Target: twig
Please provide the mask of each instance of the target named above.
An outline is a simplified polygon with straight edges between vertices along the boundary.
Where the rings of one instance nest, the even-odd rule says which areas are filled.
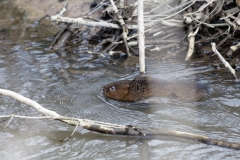
[[[218,50],[227,40],[231,38],[231,34],[227,34],[225,38],[220,41],[217,45]]]
[[[50,21],[55,22],[59,22],[72,23],[76,23],[89,26],[101,27],[112,28],[119,29],[121,28],[118,24],[110,23],[103,21],[98,22],[83,20],[85,19],[78,17],[80,18],[76,18],[62,17],[55,17],[51,16],[49,19]],[[132,29],[136,29],[139,27],[136,25],[127,25],[126,24],[127,28]]]
[[[11,121],[13,119],[13,115],[12,114],[7,124],[6,125],[7,127],[8,125]]]
[[[60,22],[71,23],[75,23],[89,26],[102,27],[113,28],[118,29],[122,28],[117,24],[111,23],[109,23],[105,21],[96,22],[94,21],[90,21],[84,20],[84,19],[80,17],[76,18],[62,17],[61,15],[67,10],[63,7],[62,11],[60,13],[62,14],[59,14],[52,16],[49,17],[49,20],[53,22]],[[136,29],[139,27],[136,25],[127,25],[126,24],[127,28],[132,29]]]
[[[15,118],[13,117],[18,118],[32,119],[50,119],[51,117],[50,116],[38,117],[22,116],[17,115],[11,114],[13,115],[6,115],[0,116],[0,118]]]
[[[128,55],[130,56],[129,48],[127,42],[127,40],[128,28],[127,28],[122,16],[120,14],[118,9],[115,4],[113,0],[110,0],[111,4],[112,4],[114,13],[115,13],[118,20],[121,26],[122,30],[122,36],[126,49]]]
[[[238,82],[238,79],[236,75],[235,71],[229,64],[222,56],[218,51],[216,47],[216,45],[213,41],[211,44],[212,45],[212,49],[215,54],[217,54],[217,55],[222,62],[225,66],[225,68],[226,66],[233,75],[237,82]]]
[[[195,32],[191,31],[188,36],[189,46],[186,58],[185,57],[185,61],[188,61],[192,55],[194,51],[195,37],[195,36],[198,32],[199,31],[199,27],[198,27]]]
[[[75,128],[70,137],[72,137],[79,125],[77,124]]]
[[[52,49],[55,44],[60,37],[62,35],[69,25],[65,25],[57,34],[52,42],[49,47],[49,49]]]
[[[225,22],[229,24],[229,25],[233,27],[234,30],[239,30],[240,29],[237,24],[236,24],[232,22],[231,22],[230,18],[224,18]]]
[[[233,52],[240,48],[240,43],[238,43],[238,44],[230,47],[230,50]]]

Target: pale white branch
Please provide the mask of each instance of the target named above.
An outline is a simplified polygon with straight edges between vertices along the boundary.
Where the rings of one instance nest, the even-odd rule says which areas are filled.
[[[231,67],[229,63],[225,60],[219,52],[216,47],[216,44],[213,42],[211,43],[213,52],[216,54],[225,66],[226,67],[228,68],[235,78],[237,82],[238,80],[238,78],[237,78],[235,70]]]
[[[138,0],[138,27],[139,25],[138,30],[138,41],[139,45],[138,43],[139,51],[139,61],[140,69],[140,73],[145,73],[145,44],[144,27],[144,19],[143,14],[144,10],[143,12],[144,7],[143,6],[143,2],[142,0]]]
[[[194,51],[195,40],[195,36],[198,32],[199,31],[199,27],[198,27],[195,32],[190,32],[188,36],[189,45],[187,55],[185,59],[185,61],[188,61],[192,55]]]
[[[1,94],[12,97],[13,98],[34,108],[40,113],[46,115],[46,118],[56,119],[66,123],[70,125],[79,126],[83,127],[84,128],[88,128],[92,125],[101,125],[104,127],[108,128],[112,126],[117,127],[126,127],[123,125],[118,125],[107,123],[95,121],[90,120],[86,119],[81,119],[65,117],[60,115],[53,111],[47,109],[41,106],[41,105],[34,101],[19,94],[10,90],[0,89],[0,94]],[[13,118],[18,116],[11,115],[7,117],[9,117]],[[28,117],[24,117],[22,118],[26,118]],[[5,117],[7,116],[2,116]]]

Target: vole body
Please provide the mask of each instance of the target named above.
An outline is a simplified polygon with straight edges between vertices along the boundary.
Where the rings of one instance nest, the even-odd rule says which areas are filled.
[[[163,80],[151,77],[152,76],[143,75],[145,76],[138,76],[136,77],[132,80],[124,80],[115,82],[108,84],[103,87],[103,91],[104,95],[113,99],[120,101],[137,101],[146,99],[152,97],[173,97],[182,101],[194,101],[198,100],[202,97],[207,94],[207,87],[201,84],[196,83],[187,81],[178,81],[170,82]]]

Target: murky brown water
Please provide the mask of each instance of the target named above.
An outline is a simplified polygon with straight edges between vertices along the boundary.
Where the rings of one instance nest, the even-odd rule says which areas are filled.
[[[113,63],[102,57],[95,59],[92,55],[82,54],[73,57],[61,58],[53,52],[44,50],[50,42],[47,37],[53,34],[38,32],[41,27],[32,25],[20,19],[17,23],[1,27],[0,34],[0,87],[14,91],[32,99],[49,109],[53,110],[62,115],[80,118],[84,118],[119,124],[131,124],[137,126],[150,127],[158,129],[165,129],[176,130],[199,134],[222,140],[239,143],[240,135],[240,100],[239,85],[231,83],[231,75],[211,72],[213,68],[202,61],[185,62],[179,58],[174,57],[165,61],[155,59],[157,53],[150,54],[146,60],[148,73],[165,79],[187,79],[209,84],[211,91],[209,97],[199,102],[187,103],[173,101],[162,97],[157,104],[122,103],[107,99],[102,94],[102,85],[121,79],[131,79],[139,73],[136,66],[137,58],[133,57],[125,61],[117,61]],[[0,157],[5,160],[12,159],[240,159],[239,151],[203,144],[187,140],[169,137],[139,138],[105,135],[88,131],[79,127],[73,137],[67,142],[60,141],[63,137],[68,137],[75,128],[53,120],[31,120],[14,118],[7,127],[8,119],[0,119]],[[6,96],[0,96],[0,115],[16,114],[30,116],[42,116],[33,109]],[[2,4],[0,22],[15,21],[16,13]],[[22,37],[23,25],[28,25]]]

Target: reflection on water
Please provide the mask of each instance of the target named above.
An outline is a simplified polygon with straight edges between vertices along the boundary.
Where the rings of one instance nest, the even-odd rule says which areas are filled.
[[[175,58],[167,60],[147,59],[147,72],[165,80],[179,79],[192,80],[208,84],[212,91],[208,97],[198,102],[188,103],[174,101],[161,97],[158,103],[122,103],[107,99],[102,94],[102,86],[113,81],[125,79],[131,79],[138,74],[136,59],[133,58],[123,62],[112,62],[102,57],[95,58],[91,55],[85,54],[77,55],[73,58],[60,58],[57,54],[45,50],[47,40],[31,37],[19,43],[8,37],[7,31],[0,30],[0,41],[0,87],[15,91],[38,102],[45,107],[63,115],[80,118],[84,118],[119,124],[128,124],[159,129],[168,129],[200,134],[215,138],[237,143],[240,137],[239,94],[239,85],[233,84],[220,76],[208,74],[212,69],[201,62],[193,62],[189,65],[182,60]],[[87,131],[80,127],[69,141],[63,143],[60,139],[68,137],[75,128],[53,120],[31,120],[14,118],[7,127],[8,119],[1,119],[0,132],[1,139],[0,156],[4,159],[120,159],[234,159],[240,159],[239,151],[207,145],[183,139],[168,137],[140,138],[104,135]],[[14,114],[30,116],[41,116],[35,110],[8,97],[0,96],[0,115]]]

